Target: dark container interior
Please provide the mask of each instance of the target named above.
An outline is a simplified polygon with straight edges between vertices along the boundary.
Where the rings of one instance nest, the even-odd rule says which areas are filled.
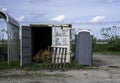
[[[31,29],[31,35],[32,49],[32,59],[35,55],[36,54],[41,50],[43,50],[47,49],[49,48],[47,47],[52,45],[52,27],[46,26],[47,27],[43,26],[44,27],[40,26],[32,26]]]

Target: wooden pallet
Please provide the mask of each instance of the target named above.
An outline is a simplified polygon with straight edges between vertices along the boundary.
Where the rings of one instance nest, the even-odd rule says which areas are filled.
[[[49,60],[48,63],[49,64],[48,66],[51,70],[62,69],[60,70],[65,70],[66,58],[67,52],[67,48],[61,47],[51,47],[51,51],[52,55],[51,58],[47,59]]]

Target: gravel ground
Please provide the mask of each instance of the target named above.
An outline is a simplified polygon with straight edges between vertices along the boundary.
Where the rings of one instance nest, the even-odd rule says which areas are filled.
[[[8,70],[0,71],[0,83],[120,83],[120,56],[112,55],[104,55],[94,54],[93,57],[93,63],[95,67],[90,69],[71,70],[68,70],[64,72],[58,71],[56,71],[50,72],[46,70],[34,71],[14,70],[16,69],[11,70]]]

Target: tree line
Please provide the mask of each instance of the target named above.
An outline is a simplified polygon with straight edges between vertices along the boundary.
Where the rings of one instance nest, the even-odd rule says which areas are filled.
[[[94,38],[93,41],[93,51],[98,52],[108,51],[109,52],[120,52],[120,27],[118,26],[114,26],[110,27],[102,28],[100,32],[102,37],[105,39],[103,40],[107,42],[107,44],[96,44],[97,41],[101,41],[96,39],[98,38]]]

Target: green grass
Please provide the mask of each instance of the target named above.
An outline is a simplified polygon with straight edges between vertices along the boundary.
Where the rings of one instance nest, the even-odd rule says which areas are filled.
[[[83,68],[85,68],[85,66],[80,64],[78,64],[74,61],[73,61],[65,66],[67,67],[65,68],[70,69],[78,69],[76,70]]]
[[[8,65],[7,61],[1,60],[0,61],[0,70],[11,69],[15,68],[19,68],[19,62],[17,61],[11,61]]]
[[[72,62],[68,64],[66,64],[66,69],[70,70],[74,70],[85,69],[95,69],[94,66],[85,65],[79,64],[74,60],[72,60]]]
[[[110,55],[120,55],[120,52],[95,52],[92,54],[97,54]]]
[[[24,66],[23,69],[25,69],[27,71],[35,71],[39,70],[46,69],[46,65],[48,64],[44,63],[39,63],[41,64],[37,63],[33,63],[27,66]]]
[[[46,62],[40,63],[33,63],[27,66],[22,67],[22,68],[19,66],[19,62],[17,61],[13,61],[8,64],[6,61],[2,61],[1,59],[0,64],[0,70],[14,69],[21,69],[28,71],[34,71],[43,70],[47,69],[48,70],[47,64],[48,65]],[[88,66],[86,66],[76,63],[73,59],[72,62],[67,64],[66,63],[65,70],[69,70],[76,69],[74,70],[84,69],[91,68]],[[57,70],[59,70],[58,68]],[[49,67],[49,69],[50,69],[50,68]],[[60,70],[61,70],[61,69],[60,68]]]
[[[49,70],[50,69],[51,71],[51,68],[49,68],[47,67],[47,63],[39,63],[41,64],[36,63],[32,63],[31,65],[23,67],[23,69],[25,69],[27,71],[31,71],[44,70],[44,69],[47,70],[45,69]],[[73,61],[70,63],[66,64],[65,69],[66,70],[70,70],[74,69],[79,70],[80,69],[89,68],[89,66],[85,66],[80,64],[78,64],[74,61]],[[55,70],[59,70],[58,68],[55,68]],[[60,71],[61,70],[63,69],[60,69]]]

